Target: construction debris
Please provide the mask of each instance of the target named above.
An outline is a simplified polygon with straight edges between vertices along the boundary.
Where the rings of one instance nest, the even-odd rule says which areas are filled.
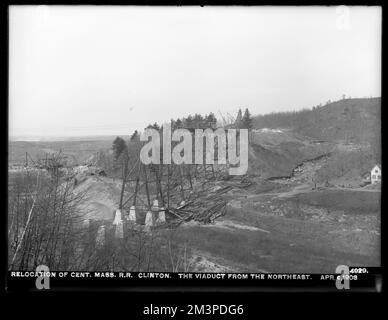
[[[177,218],[179,224],[184,221],[195,220],[204,223],[211,223],[219,217],[225,215],[228,201],[223,198],[222,195],[235,188],[245,188],[251,185],[251,183],[247,181],[242,181],[244,182],[230,183],[225,186],[217,186],[201,192],[192,193],[192,199],[185,202],[176,208],[169,208],[168,212],[172,214]]]
[[[131,206],[130,209],[128,219],[130,221],[136,222],[136,211],[135,206]]]

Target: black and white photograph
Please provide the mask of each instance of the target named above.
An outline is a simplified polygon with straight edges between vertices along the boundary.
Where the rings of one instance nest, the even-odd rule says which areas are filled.
[[[381,266],[381,184],[382,180],[381,109],[382,8],[376,6],[206,6],[12,5],[8,7],[8,158],[7,269],[13,278],[33,276],[30,285],[35,287],[36,272],[45,272],[53,277],[68,275],[82,282],[86,278],[132,277],[169,279],[172,274],[207,274],[206,278],[227,278],[248,279],[250,274],[335,274],[364,273]],[[328,286],[340,288],[333,278]],[[36,288],[41,289],[46,283],[37,281]]]

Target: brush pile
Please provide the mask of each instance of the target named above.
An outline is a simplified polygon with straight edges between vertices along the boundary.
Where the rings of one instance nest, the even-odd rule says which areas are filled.
[[[197,190],[191,193],[189,198],[187,201],[183,201],[180,205],[174,208],[169,207],[168,212],[177,218],[175,222],[179,224],[186,221],[193,220],[203,223],[211,223],[219,217],[225,215],[228,201],[222,196],[226,193],[236,188],[243,189],[248,188],[252,183],[247,179],[243,179],[238,181],[219,181],[217,185],[208,186],[208,187],[201,190]]]

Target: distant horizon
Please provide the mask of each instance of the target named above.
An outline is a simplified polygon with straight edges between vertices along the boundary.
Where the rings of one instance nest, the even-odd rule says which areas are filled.
[[[27,136],[29,135],[24,136],[20,135],[21,136],[11,136],[9,137],[9,141],[18,142],[43,142],[66,141],[70,140],[79,141],[90,141],[97,140],[100,138],[105,138],[102,140],[106,140],[109,138],[118,136],[123,137],[130,137],[130,134],[121,135],[117,134],[107,134],[105,135],[90,135],[58,136],[53,135],[49,136]]]
[[[95,134],[73,135],[25,135],[9,136],[9,141],[28,142],[34,142],[32,141],[41,142],[66,141],[70,140],[79,141],[91,141],[95,140],[99,138],[105,138],[104,140],[114,137],[130,137],[132,133],[136,130],[140,132],[144,129],[134,129],[128,133],[122,134],[115,133],[105,134]],[[344,100],[369,99],[381,99],[381,96],[370,97],[346,97],[345,99],[331,100],[329,99],[331,103],[335,103]],[[253,114],[252,116],[253,118],[258,116],[272,113],[300,111],[308,109],[308,110],[312,110],[312,108],[320,103],[310,107],[296,110],[284,110],[276,112],[270,112],[263,114]],[[219,115],[215,114],[218,121],[219,119]],[[150,124],[155,122],[154,121],[150,121]],[[184,116],[184,117],[189,115],[190,113]]]
[[[123,137],[128,136],[129,138],[135,130],[140,131],[144,130],[144,128],[135,128],[126,133],[109,133],[103,134],[91,133],[79,134],[59,135],[61,134],[44,135],[24,134],[9,136],[9,141],[43,141],[46,139],[50,141],[65,141],[71,139],[79,138],[83,138],[89,140],[89,138],[102,137],[107,137],[118,136]],[[285,110],[275,111],[271,111],[266,113],[256,114],[252,114],[252,117],[273,113],[287,112],[302,111],[300,110],[312,109],[313,107],[325,103],[321,102],[316,104],[309,107]],[[346,97],[345,100],[350,99],[381,99],[381,96],[366,96],[362,97]],[[220,120],[220,114],[213,111],[209,111],[208,113],[213,112],[218,121]],[[334,103],[344,99],[340,98],[336,100],[329,99],[325,100]],[[188,113],[179,118],[187,117],[189,114],[193,115],[198,112]],[[157,123],[162,125],[162,123],[155,121],[150,120],[149,124]],[[246,108],[251,109],[248,107],[243,107],[242,110]],[[65,139],[63,140],[52,140],[54,139]],[[240,108],[236,107],[236,112]],[[226,115],[222,113],[222,111],[221,114]]]

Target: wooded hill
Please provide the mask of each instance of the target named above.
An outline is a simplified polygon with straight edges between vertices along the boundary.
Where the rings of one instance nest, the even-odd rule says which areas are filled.
[[[335,148],[333,155],[319,171],[316,179],[328,181],[346,176],[354,180],[356,177],[359,181],[362,176],[368,172],[373,165],[381,162],[381,98],[369,98],[365,99],[346,99],[309,109],[293,112],[273,113],[254,117],[253,126],[256,130],[253,148],[256,159],[250,159],[250,172],[260,172],[264,177],[273,176],[288,175],[291,171],[296,162],[310,159],[314,156],[327,152],[326,147],[343,146],[354,144],[363,147],[357,150]],[[310,139],[321,143],[306,146],[305,143]],[[291,138],[297,139],[293,142]],[[270,129],[274,129],[272,133]]]
[[[298,111],[271,113],[254,117],[253,126],[255,129],[268,128],[288,128],[295,132],[315,139],[329,141],[343,141],[353,143],[366,143],[375,142],[380,139],[381,127],[381,98],[361,98],[359,99],[345,99],[324,105],[316,106],[311,109],[305,109]]]

